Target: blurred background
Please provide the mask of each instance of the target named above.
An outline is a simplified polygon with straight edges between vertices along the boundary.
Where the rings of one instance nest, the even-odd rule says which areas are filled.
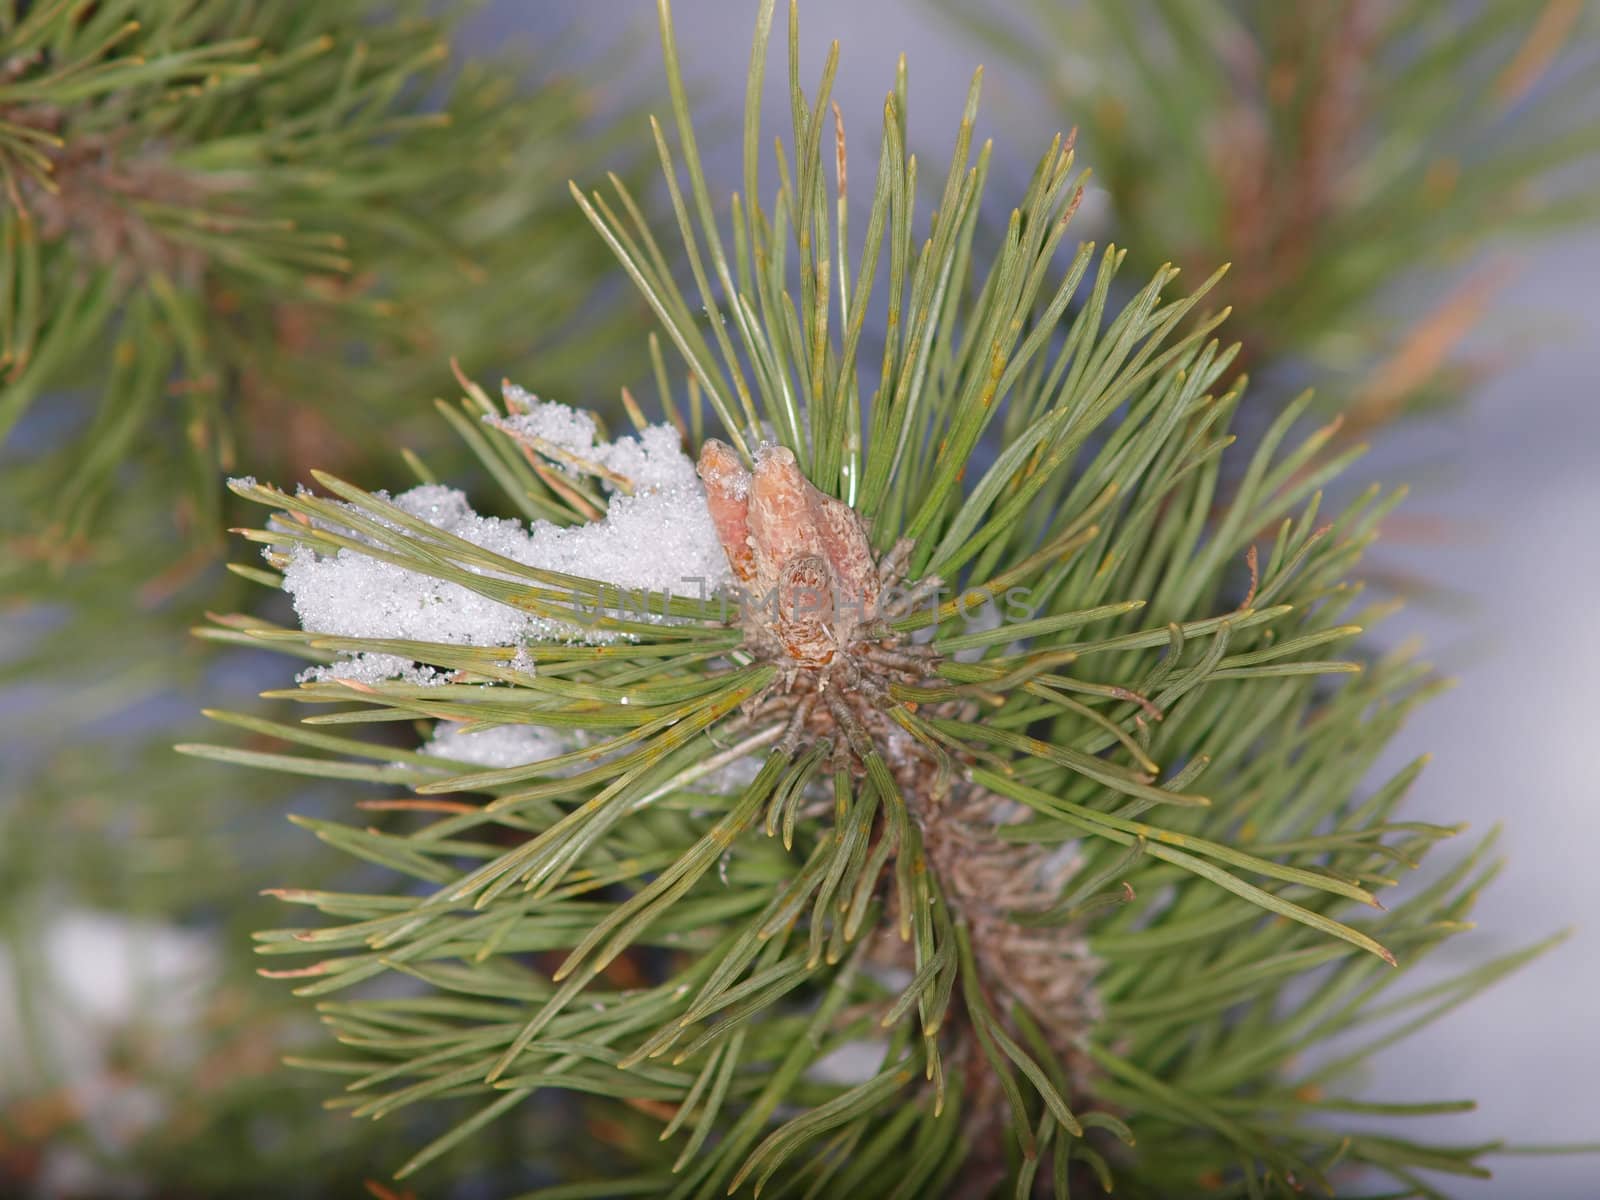
[[[202,706],[226,708],[287,681],[281,666],[184,636],[201,612],[258,603],[220,570],[221,474],[254,472],[287,484],[315,465],[360,472],[371,486],[404,485],[399,444],[441,454],[450,434],[432,413],[452,352],[479,379],[506,373],[551,398],[602,407],[639,375],[645,318],[569,208],[565,180],[648,169],[643,109],[660,104],[652,4],[492,3],[390,49],[394,71],[447,42],[450,57],[386,104],[460,111],[449,159],[433,145],[393,165],[381,192],[332,190],[322,214],[296,178],[263,189],[261,207],[339,230],[351,296],[291,296],[263,264],[161,263],[199,312],[259,305],[260,321],[209,324],[140,382],[118,367],[118,328],[78,318],[60,337],[82,359],[43,373],[51,281],[86,253],[130,312],[168,303],[123,278],[139,239],[86,251],[80,216],[43,217],[35,365],[11,361],[0,417],[16,419],[0,449],[0,939],[0,1194],[47,1195],[349,1195],[419,1133],[326,1118],[323,1081],[277,1069],[278,1056],[315,1034],[279,984],[252,977],[247,934],[282,919],[255,890],[335,870],[281,817],[342,807],[341,791],[222,771],[170,754]],[[1142,269],[1173,259],[1197,282],[1222,261],[1253,381],[1246,430],[1310,384],[1349,438],[1373,443],[1347,487],[1406,479],[1414,490],[1374,557],[1371,584],[1406,596],[1408,606],[1373,635],[1385,645],[1419,637],[1458,686],[1417,713],[1384,768],[1433,752],[1409,806],[1414,819],[1504,826],[1505,870],[1476,913],[1479,931],[1422,968],[1440,975],[1570,927],[1569,941],[1381,1056],[1371,1084],[1387,1100],[1477,1097],[1478,1111],[1451,1120],[1459,1139],[1561,1144],[1600,1138],[1600,1040],[1592,1016],[1600,983],[1600,876],[1586,860],[1600,821],[1585,746],[1600,640],[1591,612],[1600,582],[1600,338],[1600,203],[1600,45],[1584,2],[1071,3],[1040,0],[804,0],[801,68],[812,85],[831,37],[844,43],[835,91],[858,162],[868,162],[898,54],[910,59],[910,143],[930,162],[947,155],[973,66],[986,65],[980,134],[996,138],[991,197],[1018,190],[1048,136],[1073,125],[1095,180],[1074,225],[1080,238],[1125,243]],[[735,181],[751,3],[681,0],[673,5],[713,183]],[[1450,1183],[1452,1196],[1592,1196],[1590,1157],[1500,1156],[1492,1183]],[[317,105],[354,70],[342,43],[385,43],[375,3],[350,27],[277,29],[286,50],[316,33],[333,41],[334,74],[260,106]],[[426,125],[369,123],[346,143],[295,146],[336,180]],[[494,1196],[511,1143],[444,1164],[420,1196]],[[262,126],[260,109],[218,106],[208,145],[215,158]],[[22,242],[8,239],[7,346],[28,292]],[[414,315],[401,349],[389,341],[357,299]],[[159,411],[176,377],[206,381],[208,400]],[[311,1144],[329,1165],[324,1184],[294,1174]],[[304,259],[250,243],[265,264],[310,274]],[[22,55],[0,50],[0,80],[27,79]],[[768,76],[768,112],[785,111],[784,71]],[[83,122],[108,158],[105,112]],[[157,143],[201,134],[151,122]],[[112,464],[87,480],[87,446]],[[145,426],[118,416],[141,403],[151,395]],[[345,229],[354,210],[394,219]],[[0,117],[28,97],[0,89]]]

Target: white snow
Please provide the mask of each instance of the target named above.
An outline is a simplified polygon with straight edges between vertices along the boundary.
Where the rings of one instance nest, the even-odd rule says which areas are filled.
[[[491,768],[505,768],[543,761],[570,752],[580,744],[578,738],[541,727],[526,725],[508,725],[480,731],[468,732],[453,724],[441,722],[428,742],[420,748],[423,753]]]
[[[310,667],[296,676],[298,682],[339,682],[344,681],[372,685],[395,680],[414,685],[432,685],[442,681],[444,674],[434,668],[415,663],[401,656],[385,654],[361,653],[352,657],[342,658],[330,665]]]
[[[681,450],[677,433],[668,424],[649,427],[639,436],[594,445],[594,418],[528,397],[528,411],[503,419],[506,427],[524,421],[542,437],[629,479],[633,495],[612,488],[607,512],[601,520],[573,527],[484,516],[473,511],[461,491],[437,485],[418,486],[391,501],[410,515],[520,564],[617,585],[696,598],[731,583],[725,554],[717,538],[693,464]],[[509,647],[508,659],[525,639],[608,641],[606,632],[544,620],[450,582],[434,579],[347,548],[328,556],[299,545],[288,551],[283,582],[305,630],[339,637],[396,639],[460,645]],[[438,682],[443,676],[395,656],[368,654],[304,672],[302,680],[351,679],[368,684],[398,677],[414,683]]]
[[[649,426],[636,437],[624,437],[611,442],[595,443],[597,427],[594,417],[557,403],[530,400],[528,410],[503,417],[486,417],[485,422],[516,437],[541,442],[627,478],[635,491],[657,488],[677,489],[698,484],[694,464],[681,452],[679,434],[668,424]]]
[[[105,1163],[169,1119],[169,1100],[158,1085],[193,1067],[203,1047],[196,1033],[220,973],[217,949],[210,936],[170,925],[81,908],[68,908],[24,927],[32,943],[21,956],[13,945],[0,943],[0,1105],[60,1087],[71,1101],[93,1148],[62,1138],[46,1146],[34,1180],[37,1195],[137,1196],[145,1191],[143,1180]],[[25,986],[38,1004],[26,1014],[18,1005],[21,970],[29,971]],[[132,1046],[139,1056],[132,1068],[122,1059]]]
[[[530,725],[507,725],[469,732],[456,723],[441,721],[428,741],[419,748],[422,753],[494,769],[514,767],[545,761],[590,744],[592,737],[579,731],[565,731]],[[758,774],[763,762],[761,755],[748,755],[720,766],[688,784],[686,789],[700,793],[729,795],[743,791]],[[577,764],[557,770],[556,774],[576,774],[590,764]]]
[[[586,457],[593,447],[597,431],[597,423],[592,415],[558,403],[544,402],[522,388],[507,383],[502,390],[511,414],[505,418],[486,417],[487,422],[509,432],[542,440],[560,449]]]

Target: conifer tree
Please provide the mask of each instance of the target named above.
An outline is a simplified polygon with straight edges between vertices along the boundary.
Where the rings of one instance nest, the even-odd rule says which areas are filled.
[[[790,140],[780,143],[776,193],[762,190],[760,97],[775,4],[760,5],[745,111],[743,180],[723,219],[702,169],[665,0],[660,4],[673,119],[653,128],[677,233],[655,228],[625,182],[574,196],[659,319],[657,424],[629,397],[630,436],[508,385],[499,403],[466,378],[456,421],[501,492],[500,516],[480,516],[420,458],[416,486],[391,496],[318,472],[319,493],[236,480],[234,490],[275,514],[249,537],[267,561],[237,570],[292,597],[301,629],[241,613],[218,620],[209,637],[285,650],[309,664],[285,697],[312,709],[300,722],[224,713],[219,719],[273,745],[187,745],[202,758],[364,785],[358,820],[298,818],[316,837],[380,871],[378,887],[279,891],[321,919],[259,935],[259,947],[317,1008],[341,1045],[306,1062],[344,1085],[334,1105],[371,1118],[448,1105],[460,1123],[396,1167],[406,1179],[493,1129],[511,1129],[542,1195],[1082,1195],[1099,1186],[1133,1196],[1434,1195],[1427,1174],[1482,1175],[1491,1145],[1454,1145],[1419,1127],[1470,1102],[1389,1103],[1362,1095],[1358,1071],[1374,1052],[1508,971],[1533,950],[1475,966],[1443,984],[1412,986],[1410,968],[1457,934],[1491,869],[1481,841],[1423,885],[1405,877],[1454,828],[1407,820],[1400,805],[1423,760],[1374,785],[1368,771],[1433,680],[1425,664],[1363,654],[1352,639],[1385,614],[1348,579],[1399,493],[1375,488],[1327,514],[1321,494],[1355,452],[1331,452],[1329,427],[1294,440],[1302,399],[1242,454],[1227,429],[1242,397],[1210,276],[1179,292],[1170,265],[1126,283],[1124,251],[1073,243],[1070,220],[1083,192],[1071,138],[1047,147],[993,254],[974,243],[991,147],[974,147],[975,77],[948,170],[933,179],[905,145],[906,71],[885,100],[876,172],[852,171],[830,98],[837,44],[812,94],[799,79],[795,8],[789,8]],[[1371,1132],[1374,1116],[1419,1119],[1416,1135]],[[848,188],[871,191],[865,227],[849,225]],[[869,322],[885,330],[880,356],[863,353]],[[414,727],[423,744],[396,750],[395,729]]]

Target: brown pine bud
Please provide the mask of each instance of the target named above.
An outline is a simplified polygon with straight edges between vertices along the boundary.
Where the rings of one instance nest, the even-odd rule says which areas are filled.
[[[697,471],[706,488],[708,509],[731,568],[741,584],[750,584],[755,577],[755,560],[749,537],[748,514],[751,476],[728,445],[716,439],[708,439],[703,446],[698,460]]]
[[[804,554],[826,558],[825,545],[818,523],[818,516],[813,498],[815,490],[802,473],[792,452],[782,446],[767,446],[759,452],[750,490],[749,503],[749,530],[755,558],[757,580],[765,590],[778,584],[783,569],[790,559]]]

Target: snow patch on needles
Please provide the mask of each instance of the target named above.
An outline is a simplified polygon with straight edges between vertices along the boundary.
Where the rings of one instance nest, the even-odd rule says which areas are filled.
[[[456,723],[440,721],[430,739],[420,747],[420,753],[492,769],[508,768],[544,762],[572,752],[591,743],[593,737],[580,731],[559,730],[531,725],[505,725],[471,732]],[[759,773],[763,763],[761,755],[749,755],[718,767],[691,783],[688,790],[707,794],[730,795],[743,792]],[[574,764],[554,770],[554,774],[571,775],[585,769],[585,765]]]
[[[551,730],[529,725],[510,725],[472,732],[442,721],[428,742],[421,747],[422,753],[490,768],[506,768],[544,761],[571,752],[581,744],[575,736],[563,736]]]
[[[712,525],[701,483],[670,425],[650,426],[639,435],[596,445],[594,418],[561,405],[528,400],[501,423],[508,434],[539,438],[573,457],[597,464],[624,481],[600,480],[610,497],[603,519],[574,527],[483,516],[473,511],[462,492],[439,485],[419,486],[390,500],[407,514],[516,563],[619,586],[698,598],[731,583],[726,557]],[[305,630],[337,637],[404,640],[484,647],[508,646],[507,659],[528,639],[596,642],[614,640],[615,634],[542,619],[451,582],[439,580],[348,548],[327,556],[301,545],[290,552],[283,583]],[[301,680],[377,682],[398,677],[409,683],[442,683],[442,674],[394,655],[364,654],[302,673]]]
[[[486,422],[507,431],[543,441],[561,450],[578,455],[585,455],[592,451],[597,433],[597,422],[591,414],[558,403],[541,401],[531,393],[513,384],[504,384],[501,391],[511,413],[507,418],[485,417]]]
[[[311,681],[326,682],[343,681],[371,685],[392,681],[416,685],[430,686],[443,682],[443,674],[435,668],[415,663],[401,656],[385,654],[364,653],[329,665],[309,668],[296,677],[302,682]]]
[[[696,484],[694,464],[681,452],[679,435],[670,425],[660,424],[645,428],[639,436],[595,443],[597,427],[593,417],[556,403],[534,401],[530,410],[505,417],[485,417],[485,422],[542,453],[553,452],[580,466],[591,466],[609,488],[616,490],[610,476],[626,478],[632,492],[689,487]]]

